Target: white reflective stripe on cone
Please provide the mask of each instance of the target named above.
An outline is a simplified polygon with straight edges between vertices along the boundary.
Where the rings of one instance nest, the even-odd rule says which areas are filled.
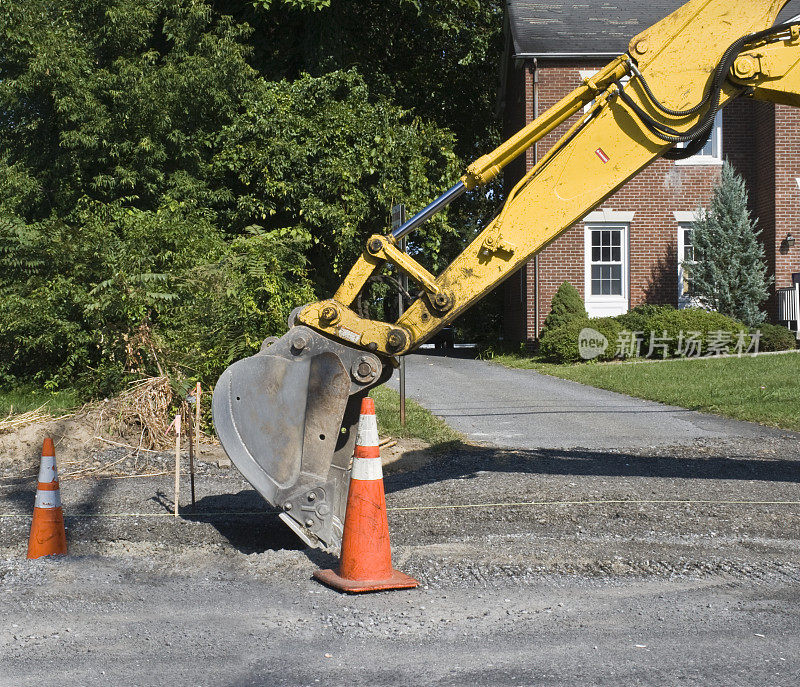
[[[38,478],[38,482],[45,483],[49,483],[57,481],[57,471],[56,467],[55,456],[42,456]]]
[[[354,458],[351,476],[352,479],[365,480],[382,480],[381,458]]]
[[[376,417],[373,413],[368,415],[361,415],[359,421],[356,441],[356,445],[361,446],[378,446],[379,443]]]
[[[51,491],[43,490],[37,490],[34,507],[46,509],[59,508],[61,507],[60,490]]]

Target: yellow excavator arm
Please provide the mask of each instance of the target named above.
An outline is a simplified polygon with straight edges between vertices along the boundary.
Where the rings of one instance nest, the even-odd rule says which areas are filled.
[[[707,142],[717,111],[738,96],[800,106],[800,20],[775,26],[776,17],[789,0],[693,0],[631,40],[629,50],[492,152],[471,163],[458,183],[392,233],[369,237],[363,253],[331,299],[307,305],[291,315],[289,333],[256,355],[233,364],[221,377],[214,394],[214,421],[220,440],[234,463],[272,505],[282,508],[281,518],[310,545],[333,544],[339,539],[358,405],[368,389],[388,379],[398,357],[416,348],[513,273],[566,229],[576,223],[657,158],[690,156]],[[400,240],[460,196],[489,182],[524,151],[565,122],[571,123],[565,134],[511,191],[500,213],[438,277],[397,247]],[[351,308],[369,279],[389,263],[417,284],[422,295],[393,324],[363,318]]]

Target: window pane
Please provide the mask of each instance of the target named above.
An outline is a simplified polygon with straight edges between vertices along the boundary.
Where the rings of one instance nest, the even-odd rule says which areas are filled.
[[[592,247],[600,247],[601,243],[602,232],[598,230],[594,230],[591,232],[592,236]]]
[[[601,249],[598,247],[593,247],[592,250],[592,262],[599,262],[601,259]]]
[[[684,246],[684,252],[683,259],[685,260],[694,261],[693,228],[686,228],[683,230]]]
[[[610,293],[614,295],[622,295],[622,266],[619,265],[608,266],[610,279]]]
[[[617,246],[611,249],[611,261],[618,262],[622,261],[621,260],[621,248]]]

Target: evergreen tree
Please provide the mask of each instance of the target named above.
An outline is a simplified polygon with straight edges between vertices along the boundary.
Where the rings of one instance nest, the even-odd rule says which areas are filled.
[[[568,282],[564,282],[559,287],[552,300],[551,312],[548,315],[544,323],[542,333],[547,330],[555,329],[576,319],[587,319],[588,315],[579,292],[573,285]]]
[[[765,320],[765,312],[759,307],[768,298],[768,287],[773,279],[767,277],[767,267],[763,245],[757,240],[760,233],[756,228],[757,221],[751,219],[748,209],[748,196],[745,183],[728,162],[724,164],[719,182],[714,190],[710,208],[693,225],[694,261],[684,264],[690,279],[690,294],[698,298],[703,305],[754,327]]]

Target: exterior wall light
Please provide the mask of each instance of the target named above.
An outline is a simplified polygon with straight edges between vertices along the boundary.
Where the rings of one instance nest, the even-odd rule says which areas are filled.
[[[786,244],[789,248],[794,247],[795,243],[795,238],[791,232],[787,234],[786,239]]]

